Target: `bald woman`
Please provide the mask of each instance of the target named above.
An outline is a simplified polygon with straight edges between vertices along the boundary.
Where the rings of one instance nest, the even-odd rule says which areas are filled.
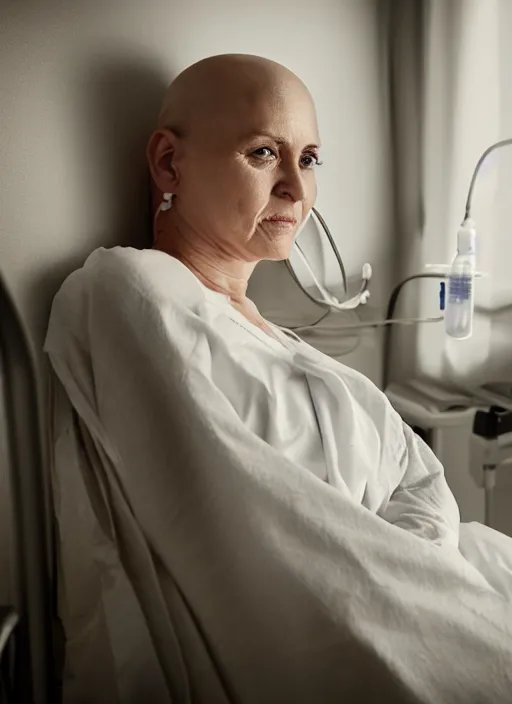
[[[438,460],[393,410],[384,395],[369,380],[264,319],[246,295],[248,279],[259,261],[287,259],[296,235],[315,202],[320,143],[313,99],[300,79],[279,64],[253,56],[231,55],[208,58],[188,68],[171,83],[147,151],[155,198],[154,248],[140,251],[122,247],[98,250],[65,282],[53,305],[46,347],[68,405],[54,438],[56,510],[59,524],[62,591],[61,613],[67,636],[66,701],[224,704],[336,704],[350,702],[409,704],[506,704],[512,690],[512,611],[510,605],[510,552],[506,538],[488,529],[484,552],[476,539],[460,545],[473,564],[459,550],[459,512]],[[495,554],[494,571],[487,565],[490,545]]]
[[[241,55],[227,55],[205,59],[186,69],[169,87],[159,118],[159,128],[153,135],[148,146],[148,160],[154,185],[160,197],[164,192],[172,193],[172,208],[156,221],[155,247],[179,259],[209,288],[230,297],[232,305],[250,321],[272,336],[272,331],[246,295],[248,280],[258,262],[264,260],[280,261],[288,258],[296,234],[314,204],[317,193],[315,171],[319,163],[320,140],[314,104],[307,88],[292,72],[277,63],[257,57]]]

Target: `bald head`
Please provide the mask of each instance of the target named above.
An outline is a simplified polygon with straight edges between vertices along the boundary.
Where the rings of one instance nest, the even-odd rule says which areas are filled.
[[[158,119],[158,127],[167,127],[182,135],[190,132],[206,122],[211,125],[230,116],[236,120],[258,108],[263,100],[271,104],[286,100],[293,94],[312,104],[312,99],[306,86],[293,72],[276,62],[257,56],[238,54],[225,54],[206,58],[185,69],[171,84],[166,92]]]

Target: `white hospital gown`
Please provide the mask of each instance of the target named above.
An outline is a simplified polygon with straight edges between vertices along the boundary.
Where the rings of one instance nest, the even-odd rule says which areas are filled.
[[[387,701],[471,704],[490,692],[494,702],[509,702],[510,608],[482,577],[457,551],[459,513],[438,461],[393,410],[387,399],[368,379],[301,342],[271,338],[243,318],[224,297],[206,290],[186,267],[161,252],[118,248],[93,252],[82,269],[70,276],[54,301],[45,348],[62,386],[54,437],[54,503],[59,529],[59,605],[66,633],[66,701],[107,703],[191,701],[283,704],[289,702]],[[238,697],[221,695],[227,685]]]
[[[204,299],[197,312],[207,324],[208,356],[213,381],[224,393],[240,417],[253,432],[306,470],[348,494],[355,501],[390,523],[444,548],[457,548],[496,591],[512,602],[512,542],[510,538],[478,523],[461,524],[457,503],[446,481],[442,465],[428,446],[402,420],[383,393],[365,376],[325,355],[300,339],[272,326],[276,340],[246,320],[230,303],[228,297],[208,289],[187,269],[191,286],[201,288]],[[186,269],[179,261],[169,258],[168,267]]]
[[[456,502],[446,482],[442,466],[432,452],[399,417],[384,394],[366,377],[318,351],[303,341],[295,341],[273,325],[273,330],[280,340],[274,339],[248,321],[230,305],[227,296],[206,289],[190,271],[190,286],[201,287],[205,298],[197,312],[207,324],[208,354],[212,378],[247,425],[259,436],[305,469],[350,495],[353,499],[386,520],[434,543],[454,546],[458,544],[459,514]],[[169,258],[169,270],[183,266],[179,261]],[[205,354],[199,347],[196,354]]]

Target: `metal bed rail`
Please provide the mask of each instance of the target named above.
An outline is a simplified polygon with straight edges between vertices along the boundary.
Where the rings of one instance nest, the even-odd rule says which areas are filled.
[[[55,689],[53,639],[53,608],[50,569],[50,548],[48,536],[48,510],[46,502],[43,451],[36,368],[27,334],[0,271],[0,350],[4,380],[8,458],[13,508],[12,512],[18,599],[15,609],[3,609],[5,625],[10,614],[11,633],[7,633],[9,640],[14,639],[13,686],[9,701],[18,704],[53,704],[58,701]]]

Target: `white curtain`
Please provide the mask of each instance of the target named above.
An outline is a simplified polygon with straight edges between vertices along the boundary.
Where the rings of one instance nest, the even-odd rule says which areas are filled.
[[[512,134],[512,129],[504,124],[503,97],[512,74],[504,57],[504,44],[508,39],[500,28],[512,15],[509,0],[391,0],[389,4],[390,78],[395,161],[395,193],[398,257],[397,278],[423,272],[427,263],[450,263],[455,253],[457,230],[463,217],[467,191],[474,166],[482,152],[492,143]],[[396,379],[418,374],[467,382],[484,381],[492,375],[494,272],[501,238],[499,222],[504,217],[499,205],[504,176],[503,152],[498,152],[489,161],[477,180],[472,213],[478,228],[478,269],[489,274],[488,278],[477,281],[474,337],[464,342],[450,340],[445,336],[442,324],[426,324],[393,332],[391,377]],[[438,315],[438,281],[410,282],[403,290],[398,315]]]

